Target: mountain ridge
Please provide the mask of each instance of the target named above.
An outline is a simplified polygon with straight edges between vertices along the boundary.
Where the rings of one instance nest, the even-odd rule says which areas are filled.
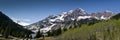
[[[48,30],[44,28],[49,28],[50,27],[50,29],[49,30],[52,30],[53,29],[53,27],[57,27],[57,29],[61,27],[64,26],[64,27],[77,26],[77,25],[80,25],[82,23],[86,22],[87,23],[88,22],[89,23],[90,20],[96,20],[97,21],[97,20],[107,20],[107,19],[110,19],[110,18],[113,15],[113,12],[110,12],[110,11],[105,11],[105,12],[97,12],[97,13],[92,13],[92,14],[87,13],[85,10],[82,9],[82,8],[78,8],[74,10],[71,10],[67,12],[64,12],[58,15],[51,15],[46,18],[42,20],[27,26],[25,28],[29,29],[29,30],[32,30],[32,31],[37,32],[40,29],[43,30],[44,29],[45,30]],[[89,20],[87,22],[83,20]],[[53,27],[50,27],[50,26],[55,25]],[[75,21],[75,22],[72,22],[72,21]],[[83,22],[80,21],[82,20]],[[75,23],[75,22],[77,22]],[[92,21],[93,22],[93,21]],[[72,23],[71,23],[72,22]]]

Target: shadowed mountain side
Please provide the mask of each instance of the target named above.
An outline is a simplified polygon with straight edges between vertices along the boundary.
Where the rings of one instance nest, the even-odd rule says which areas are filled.
[[[6,38],[10,35],[16,37],[25,37],[23,36],[28,35],[33,32],[30,32],[32,31],[22,28],[24,27],[14,22],[7,16],[1,12],[0,13],[0,34],[2,34],[2,36]]]

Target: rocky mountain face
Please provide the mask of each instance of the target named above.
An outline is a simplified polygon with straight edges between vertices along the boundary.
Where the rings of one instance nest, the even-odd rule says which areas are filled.
[[[111,19],[109,18],[113,16],[113,13],[111,11],[107,11],[107,10],[103,12],[100,12],[92,13],[91,16],[96,17],[100,20],[103,19],[104,20]]]
[[[86,23],[89,24],[91,24],[98,21],[99,20],[106,20],[110,18],[113,14],[112,12],[108,11],[102,12],[98,12],[90,14],[89,14],[84,10],[80,8],[76,8],[78,9],[67,11],[69,12],[64,12],[59,15],[51,15],[44,19],[38,22],[32,24],[25,27],[26,28],[33,31],[34,32],[39,31],[37,30],[42,30],[40,31],[45,30],[45,32],[47,32],[51,30],[55,30],[61,28],[66,28],[66,29],[75,27],[76,26]]]
[[[0,13],[0,34],[2,34],[2,36],[7,37],[9,36],[7,35],[15,36],[16,37],[20,37],[21,35],[21,37],[25,35],[27,33],[25,32],[30,33],[31,33],[33,32],[24,28],[22,28],[24,27],[14,22],[7,16],[1,12]]]

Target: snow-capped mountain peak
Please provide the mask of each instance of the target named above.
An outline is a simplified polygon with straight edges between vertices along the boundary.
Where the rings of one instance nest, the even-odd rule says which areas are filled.
[[[86,11],[82,9],[82,8],[78,8],[75,10],[80,11]]]
[[[73,11],[74,10],[69,10],[68,13],[72,13]]]
[[[31,29],[29,30],[35,31],[40,29],[40,31],[45,30],[47,30],[44,32],[47,32],[51,30],[57,29],[61,27],[63,27],[67,28],[75,26],[80,25],[83,23],[87,23],[94,22],[94,21],[103,19],[104,20],[108,19],[112,14],[111,12],[96,12],[92,14],[87,14],[87,12],[84,12],[86,11],[81,8],[76,8],[78,9],[67,11],[69,12],[64,12],[58,15],[52,15],[36,23],[26,26],[26,28]],[[89,21],[89,19],[90,19],[90,20]]]
[[[81,8],[78,8],[76,9],[72,12],[72,14],[79,15],[79,16],[82,15],[87,15],[87,13],[85,12],[86,11]]]

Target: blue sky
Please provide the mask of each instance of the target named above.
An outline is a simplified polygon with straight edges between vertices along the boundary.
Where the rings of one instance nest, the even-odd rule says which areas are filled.
[[[73,10],[77,8],[81,8],[85,10],[87,10],[85,11],[89,13],[96,12],[101,12],[107,10],[114,11],[112,12],[116,13],[120,12],[120,1],[118,0],[0,0],[0,11],[1,11],[7,15],[11,18],[12,18],[24,21],[31,23],[33,23],[43,19],[49,16],[49,15],[58,14],[59,14],[65,11]]]

